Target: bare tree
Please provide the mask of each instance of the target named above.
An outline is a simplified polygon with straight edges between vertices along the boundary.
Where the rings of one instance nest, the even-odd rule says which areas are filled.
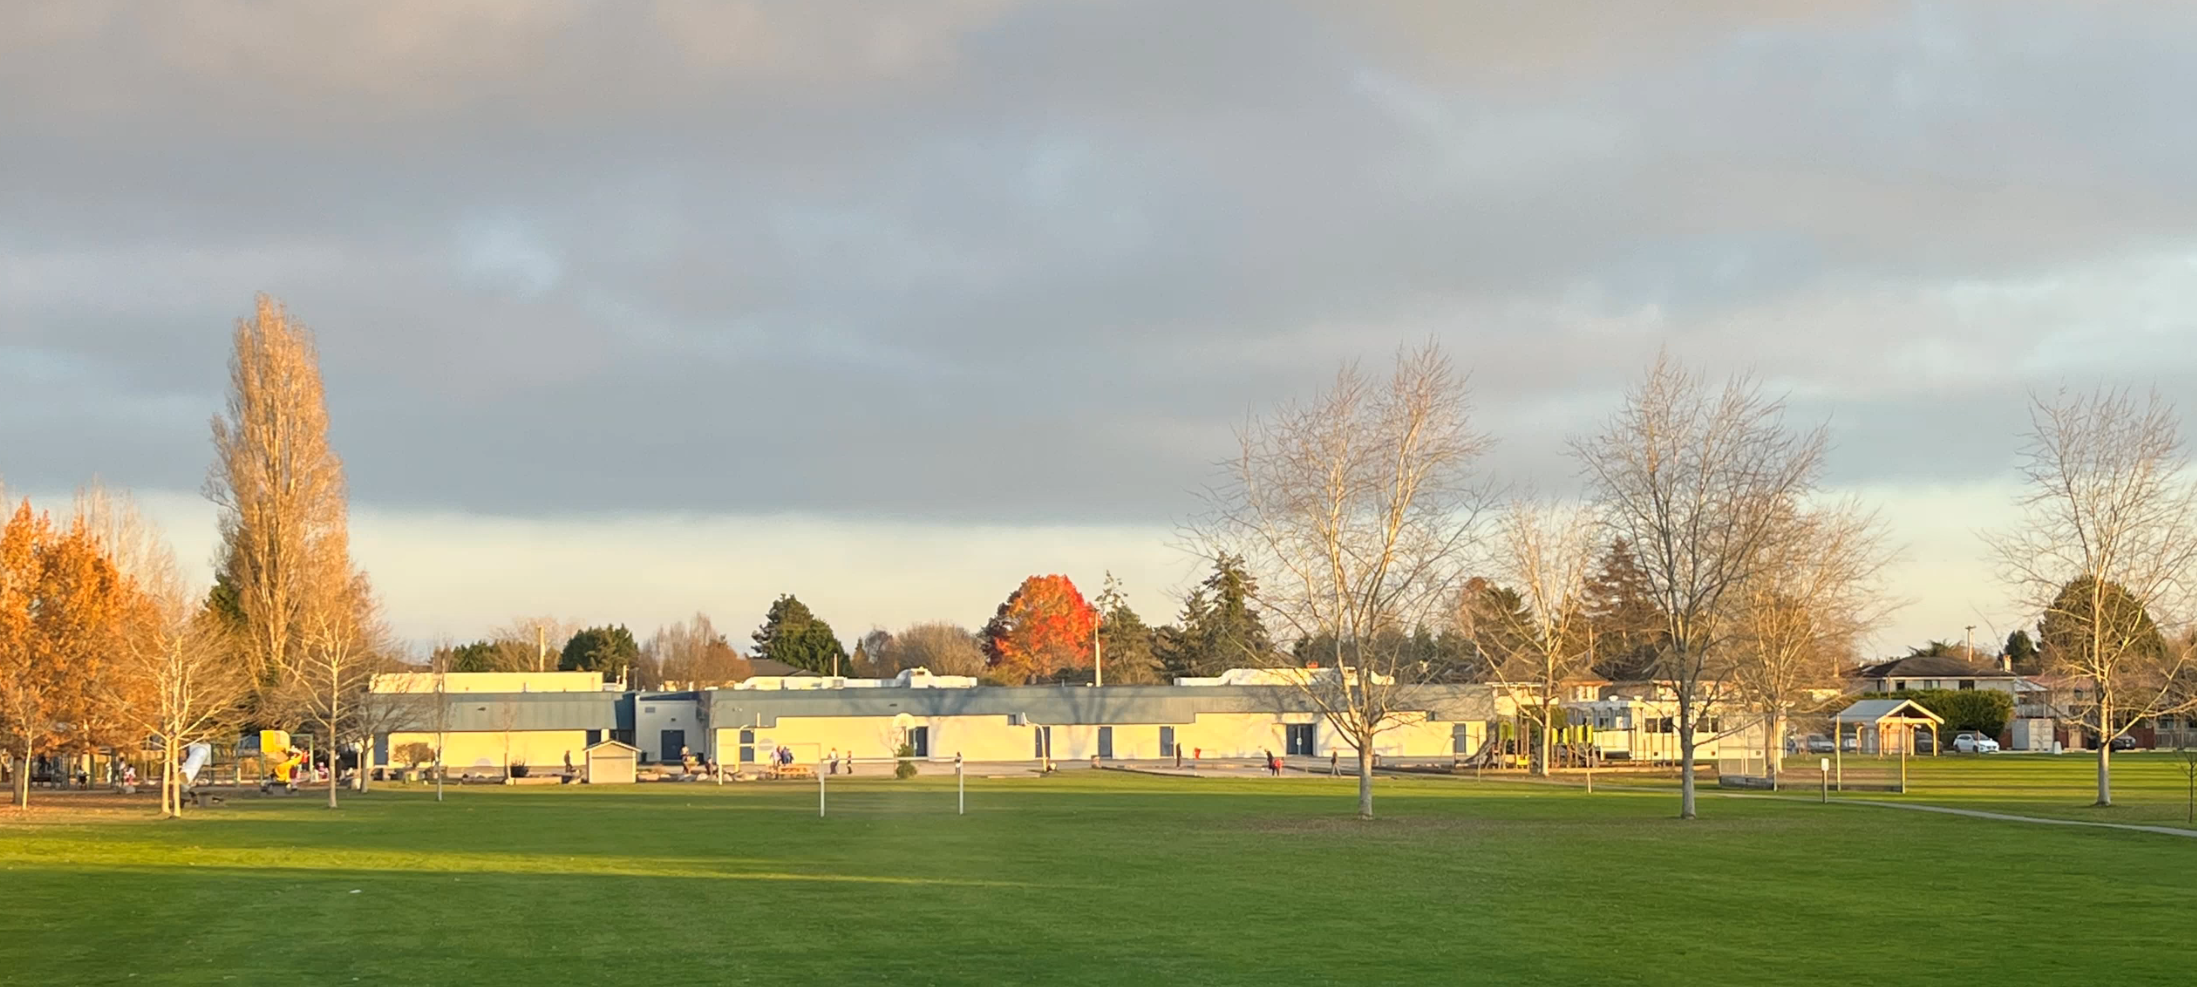
[[[285,695],[299,719],[312,725],[327,747],[330,771],[328,790],[329,808],[338,807],[336,762],[345,738],[354,736],[371,680],[390,651],[388,636],[366,576],[357,573],[343,580],[334,573],[324,573],[312,583],[319,591],[304,609],[305,621],[285,684]]]
[[[912,668],[924,668],[937,675],[980,676],[986,672],[986,656],[977,637],[964,628],[945,622],[930,622],[913,625],[881,640],[881,651],[870,656],[880,676],[888,676]]]
[[[134,589],[139,602],[119,653],[120,673],[103,692],[112,714],[161,743],[162,757],[160,813],[164,816],[182,815],[181,755],[188,745],[234,727],[243,700],[249,693],[252,679],[235,660],[235,644],[225,627],[198,604],[198,596],[185,582],[167,544],[157,528],[139,512],[129,498],[94,486],[78,493],[77,516],[105,548],[120,574]]]
[[[312,582],[323,569],[348,573],[346,489],[341,461],[327,442],[328,421],[317,351],[310,330],[292,320],[279,302],[260,294],[254,317],[236,326],[226,415],[213,419],[212,432],[217,457],[204,490],[218,508],[223,542],[223,576],[241,615],[246,657],[263,686],[272,684],[290,672],[295,648],[316,618],[310,608],[321,590]]]
[[[2191,619],[2193,561],[2197,563],[2197,484],[2193,484],[2176,410],[2154,392],[2140,397],[2123,389],[2033,398],[2029,438],[2020,472],[2027,489],[2017,502],[2024,515],[2018,527],[1988,536],[2000,573],[2044,614],[2046,660],[2089,683],[2095,700],[2077,713],[2099,737],[2096,805],[2111,806],[2111,742],[2144,718],[2195,706],[2176,686],[2192,669],[2191,649],[2167,644]]]
[[[1330,642],[1331,667],[1288,676],[1357,754],[1359,765],[1358,815],[1373,817],[1372,780],[1376,738],[1425,707],[1413,690],[1424,678],[1408,650],[1411,628],[1433,621],[1453,601],[1484,497],[1472,469],[1491,441],[1472,427],[1465,379],[1434,343],[1400,352],[1392,376],[1380,382],[1347,363],[1324,392],[1303,404],[1289,403],[1239,429],[1240,450],[1222,487],[1209,495],[1211,509],[1191,533],[1194,549],[1211,561],[1239,555],[1257,582],[1254,599],[1269,620],[1280,621],[1299,639]],[[1248,646],[1241,648],[1247,661],[1274,667],[1290,658]]]
[[[512,671],[551,671],[556,669],[564,646],[583,625],[578,621],[545,616],[517,617],[493,632],[490,639],[498,646],[498,669]]]
[[[374,751],[377,737],[385,740],[390,734],[415,730],[432,720],[434,695],[403,692],[380,692],[372,687],[385,674],[416,674],[418,667],[404,660],[386,634],[378,629],[374,632],[379,639],[367,651],[360,674],[367,684],[367,695],[362,696],[351,719],[351,728],[359,743],[359,758],[354,790],[363,793],[371,790]]]
[[[1673,690],[1681,758],[1681,819],[1696,817],[1695,751],[1713,705],[1725,694],[1731,609],[1740,591],[1776,559],[1776,541],[1791,529],[1783,522],[1817,487],[1827,440],[1821,427],[1796,433],[1785,426],[1783,401],[1766,398],[1753,378],[1741,374],[1717,390],[1665,355],[1626,396],[1624,406],[1598,433],[1574,439],[1570,444],[1598,501],[1604,527],[1633,546],[1665,623],[1665,635],[1654,673]]]
[[[1492,543],[1496,578],[1519,595],[1519,606],[1460,606],[1460,613],[1472,613],[1470,639],[1487,659],[1491,676],[1540,732],[1535,752],[1535,773],[1547,776],[1552,761],[1554,733],[1568,718],[1561,706],[1563,683],[1591,670],[1594,656],[1583,595],[1596,547],[1596,531],[1591,514],[1581,507],[1518,499],[1501,514]]]
[[[753,674],[752,664],[733,647],[705,614],[697,613],[687,621],[659,629],[643,649],[643,664],[650,669],[650,687],[699,688],[742,681]]]
[[[1850,502],[1796,510],[1785,523],[1789,530],[1768,542],[1764,564],[1740,588],[1733,601],[1731,680],[1738,696],[1760,713],[1764,724],[1764,753],[1773,789],[1777,784],[1785,725],[1813,689],[1835,686],[1842,658],[1852,654],[1861,638],[1893,609],[1880,580],[1891,559],[1878,516]]]

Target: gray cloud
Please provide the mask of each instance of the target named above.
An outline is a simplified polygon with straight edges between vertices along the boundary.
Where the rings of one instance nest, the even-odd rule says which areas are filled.
[[[195,488],[221,389],[226,328],[257,289],[275,292],[321,332],[338,431],[358,497],[369,503],[524,514],[617,510],[777,511],[1003,520],[1153,520],[1179,511],[1245,410],[1314,385],[1339,361],[1435,334],[1474,370],[1504,472],[1561,473],[1560,438],[1604,414],[1615,390],[1660,345],[1716,368],[1752,367],[1839,431],[1842,479],[1970,478],[2004,468],[2023,387],[2071,376],[2130,375],[2189,390],[2197,298],[2181,288],[2197,227],[2197,137],[2177,103],[2197,79],[2189,13],[2138,5],[1912,4],[1607,6],[1004,4],[816,5],[19,6],[0,14],[0,464],[13,483],[57,487],[94,473],[134,486]]]

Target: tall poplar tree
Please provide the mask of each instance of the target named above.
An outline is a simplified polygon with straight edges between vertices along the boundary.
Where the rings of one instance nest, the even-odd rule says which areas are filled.
[[[217,592],[237,616],[243,656],[265,692],[293,673],[309,629],[322,623],[313,607],[342,604],[353,575],[348,554],[346,486],[342,462],[328,442],[328,414],[314,335],[274,299],[261,294],[251,319],[240,321],[234,331],[226,412],[211,421],[216,456],[204,492],[218,507],[223,546]]]

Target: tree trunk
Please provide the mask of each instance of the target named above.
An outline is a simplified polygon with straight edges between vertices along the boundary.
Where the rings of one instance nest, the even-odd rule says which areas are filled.
[[[1373,791],[1372,787],[1374,759],[1372,736],[1361,738],[1358,746],[1359,762],[1358,818],[1369,820],[1373,818]]]
[[[2110,768],[2110,758],[2113,738],[2107,737],[2101,730],[2101,745],[2098,753],[2097,768],[2097,798],[2095,805],[2102,807],[2111,807],[2112,802]]]
[[[1545,779],[1551,775],[1551,764],[1553,753],[1553,730],[1554,708],[1544,704],[1539,730],[1540,734],[1537,752],[1538,760],[1534,773]]]
[[[178,768],[177,745],[173,734],[162,737],[162,748],[161,817],[174,818],[180,816],[180,780]]]
[[[15,806],[19,809],[27,811],[32,755],[31,746],[26,742],[20,759],[17,763],[13,796]]]
[[[1765,739],[1766,773],[1773,791],[1778,790],[1782,755],[1782,736],[1784,724],[1784,716],[1781,708],[1777,708],[1768,713]]]
[[[1681,791],[1682,803],[1680,817],[1683,821],[1696,818],[1696,771],[1694,754],[1696,747],[1692,722],[1680,723],[1681,773]]]

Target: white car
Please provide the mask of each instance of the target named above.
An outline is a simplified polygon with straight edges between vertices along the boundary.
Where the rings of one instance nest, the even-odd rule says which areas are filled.
[[[1996,740],[1977,731],[1962,731],[1953,738],[1952,746],[1959,753],[1995,753],[2000,751],[2000,746]]]

